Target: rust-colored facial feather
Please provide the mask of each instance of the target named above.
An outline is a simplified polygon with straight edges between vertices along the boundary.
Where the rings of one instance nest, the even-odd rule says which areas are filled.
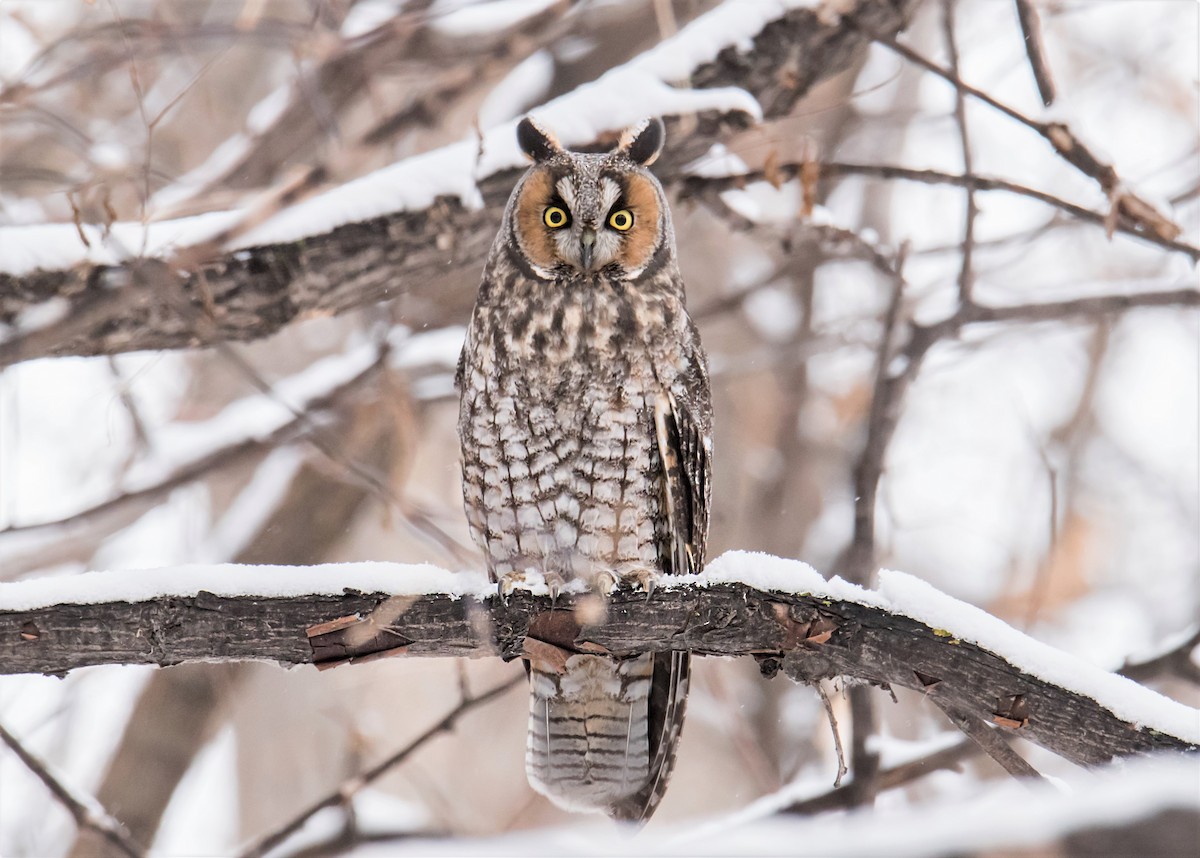
[[[543,268],[551,268],[557,263],[557,256],[550,232],[543,222],[543,214],[553,195],[553,180],[550,170],[544,167],[534,169],[524,181],[516,205],[515,217],[517,237],[525,253],[534,264]]]
[[[642,267],[648,262],[658,243],[660,231],[659,222],[660,214],[657,193],[651,182],[644,177],[632,172],[625,179],[625,205],[634,213],[634,225],[624,236],[624,249],[620,259],[626,270],[634,270]]]

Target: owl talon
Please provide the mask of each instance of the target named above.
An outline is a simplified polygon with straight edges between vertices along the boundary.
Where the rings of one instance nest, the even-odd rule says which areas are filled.
[[[633,590],[643,590],[646,594],[646,601],[649,602],[655,588],[657,580],[657,575],[653,571],[644,569],[633,573],[626,579]]]
[[[560,574],[550,572],[543,575],[551,600],[551,607],[554,608],[565,584],[565,580]]]
[[[616,573],[606,570],[597,574],[593,581],[593,589],[606,598],[618,589],[627,588],[635,592],[644,591],[647,595],[647,601],[651,597],[657,582],[657,575],[654,571],[646,569],[641,569],[624,573]]]
[[[537,583],[544,583],[551,598],[552,607],[557,600],[565,585],[565,580],[560,574],[551,572],[543,573],[522,570],[507,573],[500,578],[498,584],[498,591],[503,603],[507,605],[512,594],[516,589],[531,591]]]
[[[526,571],[513,571],[503,575],[499,580],[498,585],[499,594],[503,603],[507,606],[513,592],[519,589],[527,591],[531,589],[528,577]]]
[[[620,581],[616,574],[609,571],[602,571],[595,576],[594,583],[594,589],[605,598],[609,597],[618,588]]]

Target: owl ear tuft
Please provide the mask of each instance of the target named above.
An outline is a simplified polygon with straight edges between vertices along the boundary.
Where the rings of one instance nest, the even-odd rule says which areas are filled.
[[[665,142],[665,128],[661,119],[655,117],[643,121],[627,129],[622,135],[617,149],[639,165],[649,166],[659,157]]]
[[[517,127],[517,137],[519,145],[523,152],[536,162],[546,160],[563,151],[562,146],[554,135],[527,116],[521,120]]]

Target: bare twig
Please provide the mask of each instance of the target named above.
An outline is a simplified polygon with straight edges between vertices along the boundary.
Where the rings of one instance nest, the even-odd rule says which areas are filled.
[[[1039,14],[1031,0],[1015,0],[1015,3],[1026,52],[1037,87],[1044,106],[1050,107],[1056,98],[1056,90],[1045,53]]]
[[[848,691],[852,724],[851,763],[853,779],[849,785],[851,792],[850,797],[852,806],[872,806],[879,791],[878,773],[880,761],[878,752],[871,746],[870,738],[879,733],[878,714],[871,687],[867,685],[854,685]]]
[[[360,373],[332,390],[308,401],[297,411],[293,410],[294,418],[261,438],[246,439],[222,448],[181,466],[158,482],[140,489],[123,493],[110,499],[60,519],[11,526],[0,530],[0,538],[12,534],[79,527],[132,506],[148,505],[160,499],[181,486],[202,478],[216,470],[244,462],[276,447],[304,437],[304,430],[316,415],[339,407],[349,395],[362,388],[383,367],[383,355]]]
[[[252,842],[239,853],[239,858],[258,858],[282,843],[307,823],[315,814],[328,807],[333,807],[349,801],[356,793],[405,760],[419,749],[441,733],[451,730],[460,717],[471,710],[491,701],[524,681],[526,677],[521,673],[472,698],[464,699],[441,719],[404,747],[354,778],[343,783],[340,788],[309,806],[282,826]]]
[[[146,854],[144,849],[133,840],[123,826],[93,799],[79,796],[54,776],[43,762],[27,750],[4,726],[0,724],[0,738],[69,812],[79,827],[94,831],[102,836],[128,858],[141,858]]]
[[[965,738],[956,744],[913,760],[880,770],[877,777],[878,792],[901,787],[934,772],[944,770],[957,770],[962,762],[980,752],[979,746],[972,740]],[[851,781],[822,794],[796,802],[780,810],[780,813],[808,815],[852,806]]]
[[[971,303],[973,280],[972,262],[975,240],[975,224],[978,213],[974,187],[968,182],[965,188],[966,205],[961,265],[958,281],[960,303]],[[973,175],[973,169],[970,138],[966,115],[964,92],[956,89],[954,115],[960,138],[964,178],[969,180]],[[954,32],[955,26],[954,10],[957,0],[943,0],[943,10],[942,23],[951,72],[958,77],[959,55]]]
[[[944,703],[935,695],[930,695],[930,699],[945,713],[948,719],[973,741],[990,757],[1015,778],[1043,779],[1042,775],[1010,747],[1007,742],[996,728],[991,727],[975,715]]]
[[[105,359],[116,386],[118,398],[128,417],[133,434],[133,443],[129,454],[124,463],[125,471],[137,456],[149,450],[152,446],[147,428],[139,407],[131,392],[129,383],[125,378],[117,362],[116,357],[110,355]]]
[[[835,790],[841,786],[843,778],[848,771],[838,723],[830,698],[822,683],[815,683],[815,688],[822,702],[831,731],[838,765],[834,783]]]
[[[1168,651],[1143,661],[1127,662],[1118,672],[1141,683],[1160,678],[1164,675],[1175,676],[1200,685],[1200,668],[1192,658],[1192,654],[1200,645],[1200,628],[1197,628],[1192,634]]]
[[[861,175],[887,179],[896,179],[936,185],[945,184],[971,188],[977,191],[995,191],[1006,192],[1036,200],[1065,212],[1080,220],[1107,228],[1112,226],[1109,213],[1099,212],[1064,200],[1051,194],[1004,179],[993,177],[959,175],[933,170],[913,169],[895,165],[880,165],[845,162],[825,162],[820,165],[822,178],[850,175]],[[725,177],[686,177],[682,190],[684,196],[706,192],[713,193],[741,187],[748,183],[768,180],[764,171],[758,170]],[[1114,227],[1117,231],[1170,250],[1184,253],[1194,261],[1200,260],[1200,248],[1144,229],[1134,222],[1119,216]],[[804,166],[801,162],[774,165],[773,171],[783,182],[796,178]]]
[[[909,382],[917,373],[923,352],[913,361],[914,353],[905,354],[901,371],[894,374],[892,365],[905,285],[902,272],[904,257],[903,251],[892,268],[893,289],[877,351],[872,399],[867,419],[866,441],[854,471],[854,527],[851,542],[835,564],[838,573],[848,580],[868,586],[875,574],[875,509],[879,483],[883,470],[886,452],[899,417],[901,401]]]
[[[1112,202],[1114,217],[1119,213],[1130,219],[1138,229],[1172,241],[1180,235],[1182,229],[1153,206],[1127,189],[1113,166],[1096,156],[1063,122],[1047,123],[1032,119],[1014,108],[1001,102],[985,92],[967,84],[952,70],[945,69],[888,35],[864,26],[864,31],[875,40],[909,61],[942,78],[961,92],[974,97],[1041,135],[1061,157],[1085,175],[1095,180]]]

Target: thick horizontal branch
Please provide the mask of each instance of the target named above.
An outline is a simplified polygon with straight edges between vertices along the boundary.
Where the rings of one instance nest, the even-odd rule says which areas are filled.
[[[935,617],[948,613],[961,618],[964,631],[992,624],[992,641],[1008,641],[1005,654],[966,639],[966,634],[935,627],[887,604],[887,595],[855,588],[821,589],[819,577],[801,564],[785,564],[799,586],[809,587],[805,572],[817,581],[808,593],[769,592],[737,581],[656,590],[651,594],[618,591],[608,603],[606,618],[583,625],[579,618],[597,607],[593,596],[576,603],[516,592],[506,604],[493,596],[448,594],[394,595],[347,590],[339,594],[283,594],[275,596],[162,595],[93,604],[58,604],[19,610],[20,583],[0,590],[0,665],[5,673],[62,673],[83,665],[175,663],[267,658],[284,664],[335,663],[383,655],[531,658],[561,663],[564,651],[627,655],[644,651],[687,650],[699,655],[756,656],[768,675],[782,668],[788,675],[808,682],[838,676],[875,684],[910,688],[934,698],[937,704],[1028,739],[1080,764],[1103,763],[1112,757],[1168,749],[1196,749],[1195,712],[1137,685],[1046,648],[972,608],[926,588],[907,586]],[[305,574],[338,576],[333,566],[281,570],[286,579],[303,585]],[[755,555],[729,555],[731,562],[781,563]],[[232,567],[247,577],[254,567]],[[1021,667],[1036,662],[1038,675]]]
[[[156,260],[109,265],[82,264],[57,270],[38,269],[18,274],[0,272],[0,323],[9,326],[8,340],[0,340],[0,367],[35,357],[108,354],[147,349],[180,348],[265,337],[297,319],[340,312],[372,302],[401,298],[405,321],[413,328],[435,327],[466,318],[477,283],[471,270],[482,263],[519,170],[504,167],[470,176],[470,165],[424,156],[414,184],[461,187],[480,204],[469,206],[449,192],[426,206],[308,232],[293,240],[236,250],[197,263],[165,265]],[[737,87],[752,96],[766,117],[782,116],[816,83],[844,70],[866,42],[861,31],[799,7],[765,23],[748,46],[733,44],[689,72],[693,91],[712,93]],[[687,162],[706,152],[725,124],[745,124],[747,97],[712,96],[710,107],[680,92],[680,112],[702,111],[697,124],[686,134],[668,134],[670,145],[657,170],[669,180]],[[898,32],[913,0],[864,0],[857,15],[879,31]],[[19,250],[21,232],[0,229],[0,257]],[[584,91],[575,107],[587,115],[599,99]],[[76,241],[72,225],[62,225],[63,242]],[[360,196],[373,197],[379,190],[363,186]],[[461,182],[445,174],[462,166]]]

